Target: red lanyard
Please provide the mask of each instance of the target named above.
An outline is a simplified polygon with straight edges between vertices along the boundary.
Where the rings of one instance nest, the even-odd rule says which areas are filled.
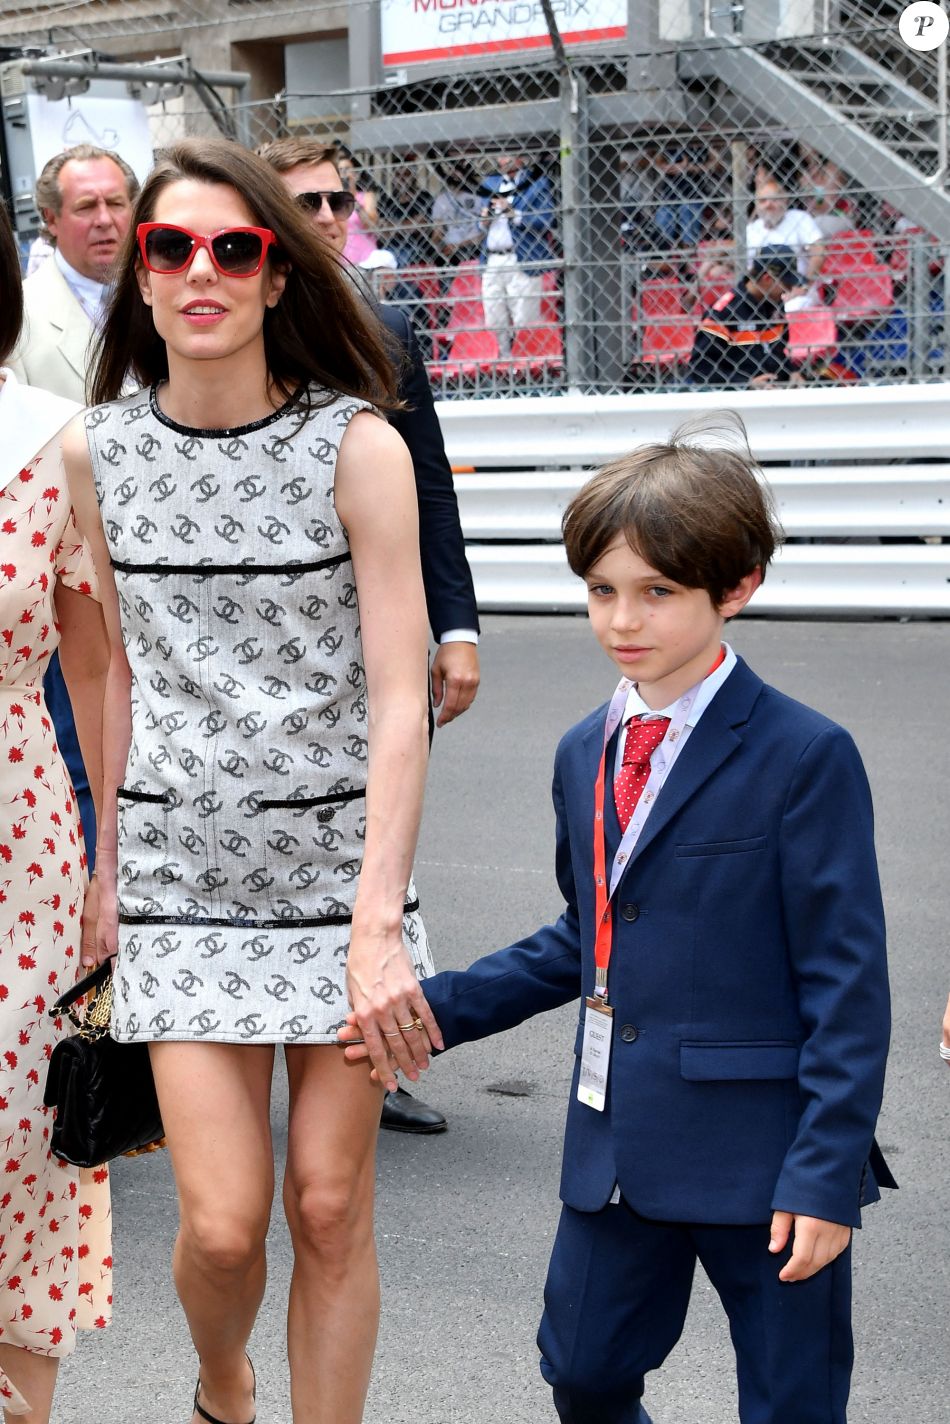
[[[606,863],[606,842],[604,822],[607,746],[605,741],[594,789],[594,826],[593,831],[594,853],[595,907],[595,994],[606,1002],[607,992],[607,976],[612,949],[613,923]],[[705,676],[709,676],[723,663],[726,653],[722,646],[717,657]]]

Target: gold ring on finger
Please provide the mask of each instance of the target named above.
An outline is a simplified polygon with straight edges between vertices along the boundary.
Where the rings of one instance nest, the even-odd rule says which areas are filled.
[[[419,1017],[414,1017],[410,1023],[403,1025],[397,1025],[397,1028],[402,1032],[413,1030],[421,1030],[423,1026],[422,1021]]]

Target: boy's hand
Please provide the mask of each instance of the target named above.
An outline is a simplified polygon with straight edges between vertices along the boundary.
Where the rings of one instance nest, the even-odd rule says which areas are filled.
[[[787,1244],[790,1233],[794,1231],[791,1257],[779,1273],[779,1280],[786,1282],[806,1280],[830,1263],[847,1248],[851,1237],[851,1227],[804,1215],[777,1211],[773,1213],[769,1252],[780,1253]]]

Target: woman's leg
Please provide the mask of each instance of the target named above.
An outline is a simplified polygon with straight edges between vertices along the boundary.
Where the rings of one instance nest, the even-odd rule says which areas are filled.
[[[200,1361],[200,1403],[211,1414],[229,1424],[246,1424],[255,1417],[251,1373],[244,1351],[260,1305],[266,1278],[265,1242],[274,1187],[274,1173],[269,1111],[274,1051],[272,1046],[165,1042],[151,1045],[151,1059],[179,1198],[180,1223],[173,1258],[174,1279]]]
[[[31,1408],[27,1414],[11,1415],[4,1409],[3,1416],[5,1424],[49,1424],[59,1360],[24,1348],[0,1343],[0,1368]]]
[[[293,1424],[361,1424],[375,1346],[379,1311],[379,1287],[373,1226],[375,1154],[382,1090],[371,1083],[364,1065],[348,1065],[339,1050],[329,1045],[286,1049],[290,1096],[289,1143],[283,1198],[295,1255],[287,1323]]]

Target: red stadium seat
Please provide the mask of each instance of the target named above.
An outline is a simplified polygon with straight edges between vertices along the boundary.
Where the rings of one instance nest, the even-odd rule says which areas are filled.
[[[514,375],[523,377],[529,375],[535,378],[560,375],[563,370],[563,341],[560,327],[556,324],[520,329],[515,334],[512,346],[512,368]]]
[[[843,278],[838,282],[832,306],[835,319],[840,322],[861,321],[888,311],[893,303],[893,283],[891,271],[882,264]]]
[[[797,365],[807,362],[830,357],[837,348],[837,330],[832,312],[826,308],[808,308],[788,314],[788,347],[792,362]]]
[[[687,291],[684,285],[676,279],[654,278],[643,282],[640,291],[640,307],[643,318],[664,317],[685,315],[687,311],[686,300]]]
[[[494,331],[486,329],[474,330],[460,329],[453,336],[448,358],[445,362],[434,362],[428,368],[431,379],[436,382],[466,380],[475,381],[480,374],[485,375],[495,372],[508,372],[507,364],[500,362],[498,343]]]
[[[666,366],[687,360],[691,354],[694,337],[694,329],[685,304],[686,290],[680,281],[664,279],[652,279],[643,283],[640,293],[640,319],[642,326],[640,359],[644,362]]]
[[[826,241],[824,258],[821,269],[821,276],[828,278],[842,277],[868,270],[879,265],[879,259],[873,243],[865,231],[849,230],[838,234]]]

